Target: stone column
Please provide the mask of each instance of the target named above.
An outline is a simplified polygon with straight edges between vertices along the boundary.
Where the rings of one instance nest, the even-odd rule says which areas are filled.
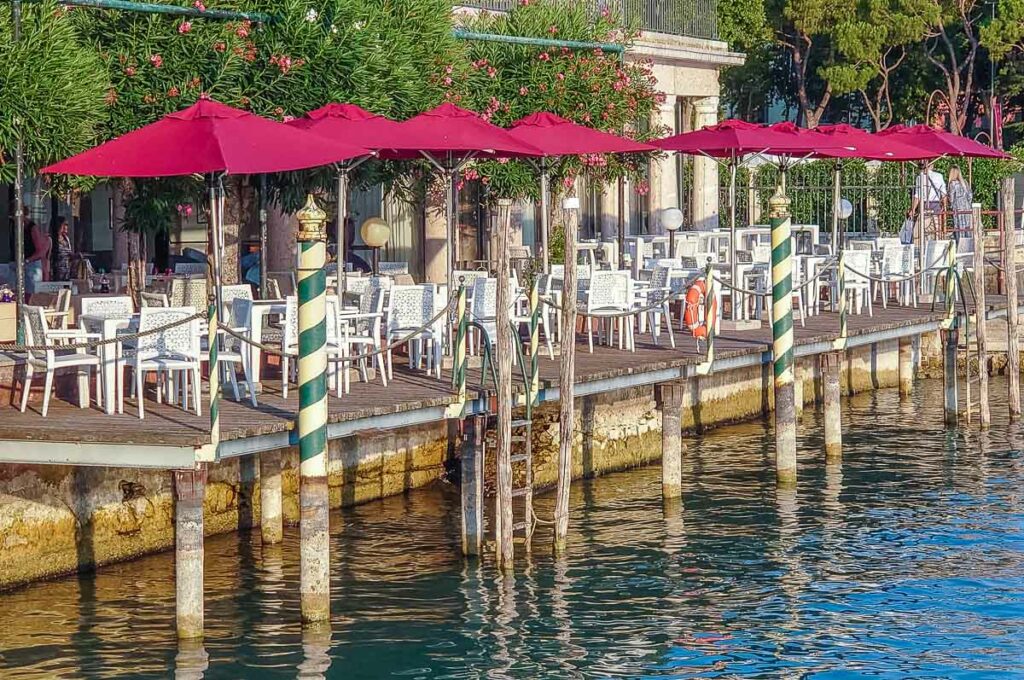
[[[174,470],[175,524],[176,627],[179,639],[202,639],[204,632],[204,527],[203,506],[207,476],[207,468],[201,464],[195,470]]]
[[[616,182],[604,184],[600,189],[601,191],[600,202],[599,239],[616,241],[618,233],[618,213],[619,209],[618,200],[618,186]]]
[[[718,163],[714,160],[701,156],[695,156],[693,159],[692,210],[693,225],[698,229],[713,229],[719,226],[719,196]],[[695,115],[695,129],[717,123],[719,99],[716,95],[693,100]]]
[[[667,504],[678,500],[681,495],[681,457],[682,453],[681,430],[681,409],[684,390],[683,384],[679,382],[657,384],[657,400],[660,405],[662,421],[662,479],[663,501]]]
[[[439,180],[433,184],[427,195],[424,219],[424,260],[426,280],[433,283],[447,283],[447,268],[448,252],[446,234],[448,228],[445,207],[445,194],[443,181]]]
[[[281,472],[281,451],[269,451],[260,454],[260,491],[261,513],[261,536],[264,544],[273,544],[281,542],[283,538],[283,522]]]
[[[901,397],[909,397],[912,393],[915,374],[914,349],[914,341],[912,337],[899,338],[899,361],[898,365],[899,379],[899,391]]]
[[[822,382],[822,388],[824,419],[824,433],[826,456],[826,462],[837,462],[841,459],[842,453],[841,389],[840,384],[840,376],[841,354],[837,352],[831,352],[820,355],[820,378]]]
[[[664,158],[650,162],[650,203],[652,232],[658,234],[666,233],[660,222],[661,211],[668,208],[680,208],[678,165],[677,154],[669,153]],[[676,99],[670,96],[651,117],[654,126],[667,128],[669,134],[676,134]]]
[[[466,431],[461,456],[462,545],[464,555],[480,555],[483,536],[483,486],[485,446],[485,434],[487,427],[487,415],[470,416],[465,421]]]

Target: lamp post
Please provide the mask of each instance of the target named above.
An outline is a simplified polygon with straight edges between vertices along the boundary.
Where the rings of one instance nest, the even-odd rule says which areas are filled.
[[[677,208],[668,208],[662,211],[660,219],[662,226],[670,233],[670,245],[669,258],[676,258],[676,252],[675,241],[676,233],[681,227],[684,221],[684,216],[681,210]]]
[[[364,221],[360,229],[360,235],[365,244],[372,249],[372,270],[373,276],[379,276],[379,249],[386,245],[390,237],[391,229],[389,225],[382,219],[378,217],[371,217]]]

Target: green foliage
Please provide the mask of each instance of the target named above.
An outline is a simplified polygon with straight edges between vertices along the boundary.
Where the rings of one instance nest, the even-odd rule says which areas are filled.
[[[132,181],[125,206],[124,221],[120,228],[125,231],[139,233],[163,233],[169,231],[174,224],[179,205],[188,205],[196,209],[202,195],[202,185],[191,177]]]
[[[728,43],[731,49],[746,52],[757,49],[770,41],[772,37],[767,21],[765,4],[763,0],[718,0],[717,7],[719,37]]]
[[[22,3],[22,31],[20,41],[14,42],[11,3],[0,9],[0,182],[12,182],[15,172],[14,151],[18,138],[23,141],[26,165],[29,172],[83,150],[95,140],[96,128],[104,114],[103,96],[106,89],[106,75],[96,54],[85,48],[75,25],[69,15],[77,13],[57,6],[54,2]]]
[[[471,41],[465,61],[450,62],[436,77],[446,99],[464,107],[479,111],[485,119],[503,127],[535,111],[548,111],[587,126],[640,139],[659,137],[665,132],[648,124],[664,96],[656,91],[650,62],[622,62],[615,53]],[[585,3],[571,3],[558,0],[541,0],[516,6],[506,14],[483,14],[465,20],[467,29],[495,34],[629,45],[636,33],[617,16],[606,10],[594,17]],[[552,169],[552,190],[560,191],[565,181],[580,175],[602,182],[628,176],[642,188],[649,155],[639,154],[622,157],[604,156],[565,160]],[[538,180],[532,164],[514,161],[506,163],[484,162],[475,169],[489,183],[491,197],[536,197]]]

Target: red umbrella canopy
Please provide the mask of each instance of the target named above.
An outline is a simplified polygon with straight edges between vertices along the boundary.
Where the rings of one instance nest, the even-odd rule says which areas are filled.
[[[812,132],[826,136],[844,145],[840,149],[824,149],[819,155],[823,157],[840,158],[859,158],[868,160],[903,161],[923,160],[935,157],[932,153],[924,149],[912,146],[893,138],[887,139],[847,124],[820,125]]]
[[[387,148],[399,134],[398,130],[401,124],[386,117],[372,113],[354,104],[346,104],[330,103],[286,124],[333,139],[358,140],[359,145],[375,150]]]
[[[538,112],[525,117],[513,123],[509,131],[513,137],[538,149],[546,156],[563,156],[608,153],[629,153],[658,151],[656,147],[580,125],[548,112]]]
[[[657,146],[665,150],[697,155],[704,155],[722,158],[733,158],[756,153],[783,156],[803,156],[811,154],[821,148],[835,149],[842,145],[829,140],[807,135],[805,131],[790,123],[780,123],[773,126],[764,126],[737,120],[729,119],[693,132],[685,133],[653,142]]]
[[[43,169],[43,173],[117,177],[162,177],[225,172],[231,174],[256,174],[297,170],[325,165],[369,154],[369,150],[357,146],[331,142],[317,135],[203,98],[191,106],[94,148]]]
[[[952,156],[1008,159],[1009,155],[1001,151],[987,146],[971,139],[933,128],[927,125],[920,125],[911,126],[895,125],[876,134],[882,137],[896,140],[906,144],[929,152],[931,158],[937,158],[943,156]]]
[[[435,158],[461,159],[469,155],[492,158],[534,156],[543,155],[538,149],[517,139],[507,131],[484,120],[477,113],[455,106],[448,102],[399,124],[391,143],[382,153],[382,157],[397,159],[420,158],[423,151]]]

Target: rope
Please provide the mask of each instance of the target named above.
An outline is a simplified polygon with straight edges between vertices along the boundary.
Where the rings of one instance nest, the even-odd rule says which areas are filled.
[[[903,277],[893,278],[881,278],[865,274],[846,264],[845,269],[854,275],[859,276],[872,282],[890,284],[901,283],[915,279],[927,272],[934,271],[944,271],[949,268],[945,265],[938,266],[922,269]]]
[[[405,344],[431,326],[449,311],[457,302],[457,297],[450,299],[447,305],[443,308],[431,319],[402,337],[385,346],[362,354],[345,356],[342,360],[349,361],[358,361],[371,358]],[[230,328],[220,327],[225,333],[249,345],[269,354],[291,358],[298,358],[298,353],[289,352],[283,348],[274,347],[252,339]],[[344,320],[343,316],[339,319]]]
[[[989,258],[985,258],[985,262],[990,265],[996,268],[1000,273],[1007,274],[1005,267],[1000,264],[996,261]],[[1024,266],[1023,266],[1016,269],[1015,271],[1017,274],[1024,273]]]
[[[622,318],[641,314],[661,308],[665,304],[674,300],[685,298],[686,293],[689,287],[696,281],[705,275],[701,273],[693,276],[685,281],[678,292],[670,292],[665,296],[646,306],[612,314],[607,314],[603,313],[598,315],[587,314],[586,310],[577,309],[577,316],[600,318]],[[540,301],[545,304],[554,308],[560,311],[561,306],[541,295]],[[722,282],[716,279],[716,284]]]
[[[89,349],[107,345],[127,342],[158,333],[189,323],[195,320],[205,320],[208,316],[204,313],[197,313],[174,322],[142,331],[119,334],[113,338],[94,340],[85,342],[57,345],[20,345],[16,343],[0,343],[0,351],[18,352],[51,351],[74,349]]]
[[[802,290],[822,278],[836,266],[836,261],[834,260],[829,262],[813,277],[794,288],[794,292]],[[771,296],[772,292],[762,292],[735,286],[723,280],[718,282],[724,287],[742,294],[766,298]]]

